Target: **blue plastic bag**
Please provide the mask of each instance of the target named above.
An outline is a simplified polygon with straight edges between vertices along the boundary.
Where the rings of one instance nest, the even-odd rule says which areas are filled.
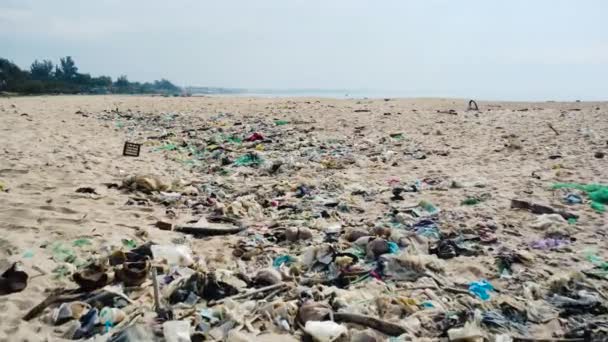
[[[471,282],[469,285],[469,292],[473,294],[484,301],[489,299],[491,297],[490,296],[489,292],[494,290],[494,287],[490,283],[485,280],[481,280],[476,282]]]

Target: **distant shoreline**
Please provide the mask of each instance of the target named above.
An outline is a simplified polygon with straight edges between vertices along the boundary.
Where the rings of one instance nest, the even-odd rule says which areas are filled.
[[[384,97],[336,97],[327,95],[303,94],[260,94],[250,93],[228,94],[194,94],[188,95],[144,94],[23,94],[0,92],[0,98],[24,98],[47,97],[125,97],[134,98],[138,97],[149,98],[194,98],[198,97],[202,98],[235,99],[273,99],[290,100],[294,101],[299,100],[328,100],[347,101],[351,100],[360,101],[364,100],[375,101],[443,101],[447,103],[464,102],[468,102],[471,98],[458,97],[416,96],[408,97],[404,96]],[[579,104],[583,105],[608,103],[608,100],[571,101],[563,100],[528,100],[474,99],[480,104],[484,103],[489,104],[507,103],[514,104],[571,104],[575,106]]]

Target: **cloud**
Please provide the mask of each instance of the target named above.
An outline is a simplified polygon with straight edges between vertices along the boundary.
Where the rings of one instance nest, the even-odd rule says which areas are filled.
[[[133,25],[128,22],[115,19],[100,18],[96,18],[90,15],[62,15],[24,7],[19,7],[10,6],[6,7],[0,7],[0,34],[8,36],[34,36],[38,38],[45,37],[49,39],[74,40],[81,40],[98,39],[110,36],[116,34],[132,32],[137,25]]]

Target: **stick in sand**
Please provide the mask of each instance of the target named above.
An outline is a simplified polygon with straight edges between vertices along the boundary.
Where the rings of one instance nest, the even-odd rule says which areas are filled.
[[[553,127],[551,123],[548,123],[548,127],[552,130],[553,130],[556,135],[559,135],[559,132]]]
[[[152,267],[152,279],[153,283],[154,295],[155,310],[158,314],[161,310],[159,291],[159,287],[157,277],[157,271],[156,267]]]
[[[287,286],[287,284],[283,283],[278,283],[280,284],[275,284],[264,287],[258,289],[253,291],[235,295],[234,296],[226,297],[222,299],[217,301],[213,301],[208,303],[209,306],[223,303],[225,300],[230,299],[234,300],[235,299],[240,299],[252,296],[253,295],[264,292]]]
[[[374,317],[350,313],[340,312],[334,312],[333,317],[336,322],[353,323],[372,328],[390,336],[399,336],[407,332],[405,328],[399,325],[390,322],[384,321]]]

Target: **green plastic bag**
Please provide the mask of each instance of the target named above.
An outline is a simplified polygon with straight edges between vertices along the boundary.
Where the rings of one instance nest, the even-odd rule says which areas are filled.
[[[480,203],[482,201],[479,199],[474,197],[470,197],[468,198],[467,198],[461,202],[461,205],[475,205]]]
[[[52,249],[53,258],[55,262],[63,262],[74,263],[76,260],[76,256],[73,250],[69,248],[65,247],[60,243],[57,243],[53,244]]]
[[[124,247],[126,247],[130,249],[133,249],[137,247],[137,245],[135,241],[134,240],[126,239],[122,239],[121,241]]]
[[[228,137],[226,140],[231,143],[237,144],[241,144],[242,143],[242,139],[234,136],[230,136],[232,137]]]
[[[157,148],[156,150],[160,150],[169,151],[177,150],[178,148],[178,146],[173,143],[166,143],[166,144]]]
[[[595,266],[607,271],[608,271],[608,261],[604,261],[601,257],[596,254],[594,250],[587,250],[585,253],[586,259],[595,265]]]
[[[53,276],[54,279],[58,279],[63,278],[69,275],[70,273],[70,269],[65,265],[60,265],[58,266],[52,270]]]
[[[257,166],[262,164],[263,162],[262,158],[256,154],[252,153],[249,153],[243,156],[242,156],[235,161],[234,164],[238,166]]]
[[[418,205],[423,209],[428,212],[432,214],[435,213],[439,211],[439,209],[430,202],[423,200],[421,200]]]
[[[604,205],[598,202],[592,201],[590,205],[592,209],[596,210],[595,211],[600,213],[604,213],[605,211],[606,210]]]
[[[585,192],[591,201],[590,206],[597,212],[602,213],[606,211],[605,206],[608,202],[608,186],[600,184],[590,184],[568,183],[557,183],[553,185],[553,189],[570,188],[579,190]]]
[[[589,197],[592,201],[597,202],[603,204],[608,204],[608,187],[604,187],[596,190],[589,193]]]
[[[73,246],[76,247],[82,247],[87,245],[91,245],[92,244],[90,240],[85,238],[81,238],[79,239],[78,239],[73,242]]]

